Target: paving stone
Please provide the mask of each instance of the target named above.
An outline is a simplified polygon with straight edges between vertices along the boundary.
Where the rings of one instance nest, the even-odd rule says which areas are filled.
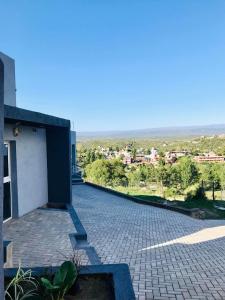
[[[29,213],[18,219],[11,220],[5,223],[3,227],[4,235],[4,240],[11,240],[13,243],[13,267],[18,267],[19,263],[23,267],[48,266],[53,266],[58,265],[69,256],[73,253],[71,243],[68,235],[75,232],[75,229],[71,219],[69,213],[65,211],[37,209]],[[85,254],[79,251],[79,256],[87,263],[85,259]]]
[[[225,220],[199,220],[174,212],[150,206],[142,205],[83,184],[73,186],[73,204],[82,223],[87,232],[89,242],[96,250],[103,263],[114,263],[125,262],[129,264],[137,299],[225,299],[225,235],[219,238],[193,244],[190,235],[200,232],[205,229],[225,226]],[[165,244],[169,241],[174,241],[168,245]],[[176,242],[179,238],[181,242]]]

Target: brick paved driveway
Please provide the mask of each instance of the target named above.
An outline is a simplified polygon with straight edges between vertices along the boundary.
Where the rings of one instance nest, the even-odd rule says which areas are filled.
[[[9,240],[13,242],[13,257],[12,266],[16,268],[19,264],[23,267],[50,266],[59,265],[65,258],[65,256],[69,256],[73,251],[69,237],[69,233],[74,233],[75,229],[69,214],[65,211],[47,210],[37,209],[20,218],[9,221],[3,224],[4,239]]]
[[[206,221],[196,220],[181,214],[154,207],[137,204],[83,184],[73,186],[73,204],[87,232],[89,241],[95,248],[103,263],[128,263],[130,267],[133,283],[137,299],[225,299],[225,221]]]

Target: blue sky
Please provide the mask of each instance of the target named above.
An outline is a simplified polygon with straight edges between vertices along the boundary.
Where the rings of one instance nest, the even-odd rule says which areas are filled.
[[[171,126],[225,123],[225,0],[220,0],[64,0],[36,0],[0,1],[0,50],[16,59],[17,93],[18,106],[72,119],[78,131],[118,130]]]

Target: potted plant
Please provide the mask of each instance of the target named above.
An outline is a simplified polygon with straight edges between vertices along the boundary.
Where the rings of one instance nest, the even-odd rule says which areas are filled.
[[[8,300],[74,300],[92,299],[90,300],[134,300],[135,298],[128,266],[126,264],[98,265],[84,266],[79,268],[71,261],[66,261],[59,267],[38,267],[30,269],[17,269],[11,268],[5,269],[5,299]]]

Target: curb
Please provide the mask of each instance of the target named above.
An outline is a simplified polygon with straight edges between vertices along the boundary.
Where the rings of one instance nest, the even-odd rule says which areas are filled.
[[[146,205],[152,206],[169,210],[184,214],[191,217],[196,218],[198,218],[196,216],[201,210],[197,208],[189,209],[182,208],[178,207],[175,207],[164,204],[151,201],[142,200],[134,196],[129,195],[116,191],[112,189],[97,185],[93,183],[89,182],[85,182],[84,184],[91,186],[98,189],[112,194],[129,200],[136,203]]]
[[[84,250],[89,260],[92,265],[100,265],[102,264],[101,260],[93,246],[91,246],[87,240],[87,235],[86,231],[81,222],[74,208],[70,203],[68,206],[67,204],[67,209],[69,213],[75,228],[77,232],[69,235],[72,246],[74,250]]]

